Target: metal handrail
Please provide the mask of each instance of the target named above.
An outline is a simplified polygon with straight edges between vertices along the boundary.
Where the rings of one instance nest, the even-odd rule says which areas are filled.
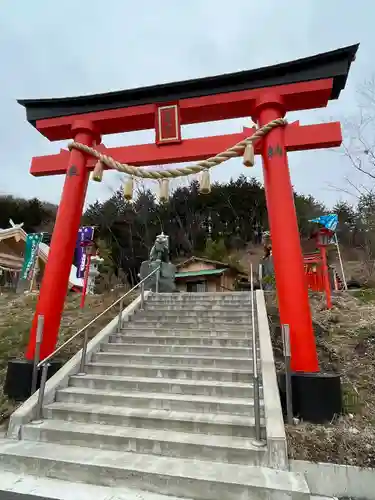
[[[260,410],[260,395],[259,378],[257,362],[256,328],[255,313],[255,293],[254,289],[253,268],[252,264],[250,264],[250,275],[251,297],[251,311],[252,333],[252,341],[253,363],[254,391],[254,409],[255,431],[255,439],[254,444],[257,446],[263,446],[264,444],[261,437]]]
[[[141,288],[141,309],[143,309],[144,303],[144,284],[150,277],[156,274],[156,279],[155,290],[157,294],[159,292],[160,266],[159,266],[150,273],[122,296],[114,302],[66,341],[49,355],[41,361],[35,364],[37,369],[42,368],[41,380],[39,389],[35,423],[40,421],[42,414],[42,409],[46,382],[48,373],[49,361],[53,358],[75,339],[83,333],[85,334],[83,344],[79,375],[85,375],[84,371],[86,360],[88,337],[88,330],[94,323],[108,312],[116,305],[120,303],[120,313],[119,311],[117,330],[119,334],[122,324],[123,300],[130,294],[139,287]]]
[[[161,266],[155,269],[147,276],[138,283],[131,289],[129,290],[122,296],[114,302],[86,325],[82,328],[75,334],[66,341],[48,356],[38,363],[38,368],[42,367],[44,364],[50,360],[58,353],[62,350],[76,338],[85,331],[89,328],[99,319],[112,309],[116,305],[123,301],[129,294],[145,283],[146,280],[150,278],[153,274],[157,273]],[[121,307],[120,318],[122,311]]]

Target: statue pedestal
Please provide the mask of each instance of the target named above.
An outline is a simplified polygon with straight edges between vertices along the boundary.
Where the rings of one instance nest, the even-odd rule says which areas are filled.
[[[160,266],[159,292],[164,293],[170,293],[176,291],[175,279],[176,268],[172,263],[161,262],[159,259],[154,261],[146,261],[142,262],[140,270],[140,276],[141,280],[147,277],[149,274]],[[145,285],[146,290],[156,291],[156,279],[157,273],[155,272],[150,278],[146,280]]]
[[[6,377],[3,389],[3,391],[9,398],[19,402],[22,402],[28,399],[31,395],[32,378],[33,368],[33,362],[28,360],[11,359],[8,362]],[[64,362],[54,359],[50,361],[50,365],[48,369],[47,378],[48,379],[52,376],[63,366]],[[39,390],[41,374],[41,370],[38,370],[37,388]]]

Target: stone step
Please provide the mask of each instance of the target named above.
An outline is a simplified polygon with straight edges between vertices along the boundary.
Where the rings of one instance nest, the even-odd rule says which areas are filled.
[[[162,293],[150,295],[147,300],[148,302],[155,301],[161,301],[166,302],[171,301],[175,302],[182,301],[191,301],[195,302],[200,300],[219,301],[245,301],[251,302],[251,292],[219,292],[199,292],[193,293],[179,292],[181,293],[167,294]]]
[[[202,356],[190,354],[190,355],[165,354],[129,353],[107,352],[98,352],[93,357],[92,361],[97,362],[112,363],[117,364],[121,363],[130,365],[135,364],[149,364],[150,366],[177,365],[181,367],[190,367],[188,366],[217,368],[248,369],[252,368],[252,359],[249,357],[226,357]]]
[[[219,322],[198,322],[190,321],[192,322],[174,321],[164,321],[142,320],[144,321],[134,320],[135,321],[124,322],[122,325],[122,329],[130,330],[131,329],[161,329],[165,332],[169,332],[175,330],[190,330],[202,332],[210,331],[223,332],[240,332],[243,334],[253,331],[250,323],[241,323],[235,322],[231,323]]]
[[[295,500],[309,500],[309,490],[303,475],[270,469],[264,467],[194,460],[185,458],[154,456],[111,450],[104,450],[51,443],[9,440],[0,446],[0,464],[3,470],[36,475],[100,485],[134,488],[199,500],[216,500],[220,499],[243,500],[266,500],[279,498]]]
[[[247,309],[251,308],[252,304],[251,299],[245,300],[227,300],[207,299],[203,297],[194,300],[153,300],[148,298],[145,302],[145,308],[153,307],[170,308],[176,307],[187,308],[206,307],[210,309],[224,308],[232,310],[235,306],[242,309]]]
[[[145,304],[146,308],[154,306],[167,308],[172,307],[192,307],[192,308],[205,306],[209,308],[228,308],[232,309],[236,306],[242,309],[246,309],[251,308],[252,304],[251,299],[245,300],[229,300],[207,299],[202,297],[195,300],[158,300],[146,299]]]
[[[165,317],[174,319],[176,317],[185,319],[186,318],[200,318],[198,319],[207,318],[211,320],[209,321],[216,320],[233,321],[236,319],[247,319],[251,318],[251,310],[241,310],[238,308],[234,308],[230,311],[218,310],[214,311],[210,309],[205,308],[193,310],[189,309],[166,309],[156,308],[152,310],[146,308],[145,310],[137,311],[133,317],[136,318],[140,317],[151,318]]]
[[[225,317],[219,318],[207,315],[196,316],[180,316],[178,313],[173,316],[169,316],[156,313],[152,313],[149,317],[146,312],[140,313],[129,319],[129,322],[138,324],[147,323],[160,323],[174,325],[172,324],[177,324],[181,325],[188,324],[198,325],[202,326],[206,324],[212,326],[219,322],[223,325],[230,327],[236,324],[250,326],[251,324],[251,316],[250,314],[243,317]]]
[[[217,337],[234,339],[247,337],[251,338],[251,328],[242,328],[232,327],[234,328],[219,329],[220,325],[216,325],[215,329],[211,327],[205,330],[196,328],[184,329],[179,328],[176,326],[167,330],[164,328],[156,328],[145,325],[135,325],[132,323],[126,323],[126,326],[121,329],[121,334],[126,335],[145,335],[160,336],[164,335],[180,337],[188,337],[193,338],[210,337],[217,338]]]
[[[165,430],[203,434],[255,438],[254,417],[246,415],[236,415],[224,413],[205,413],[161,410],[146,408],[136,408],[109,406],[101,404],[92,404],[55,402],[43,407],[44,418],[66,421],[107,425]],[[261,422],[263,438],[265,436],[264,420],[262,416]]]
[[[126,377],[122,376],[86,374],[85,376],[72,376],[68,384],[72,387],[87,388],[102,391],[120,391],[125,393],[135,391],[150,393],[181,394],[221,397],[246,398],[253,398],[253,383],[241,383],[213,381],[208,381],[160,378],[137,377],[133,376]]]
[[[147,304],[164,304],[168,305],[173,304],[200,304],[201,302],[209,304],[223,304],[230,307],[232,304],[251,305],[252,303],[250,294],[245,297],[232,297],[224,296],[221,294],[216,293],[215,296],[205,293],[207,294],[199,294],[196,296],[192,295],[188,297],[179,295],[179,296],[173,299],[164,297],[148,297],[146,301]]]
[[[170,345],[191,346],[196,345],[201,346],[224,347],[249,347],[251,344],[251,336],[242,335],[242,338],[232,338],[215,336],[197,336],[193,337],[190,335],[186,336],[155,335],[139,334],[135,335],[131,333],[129,334],[121,333],[123,334],[114,334],[109,337],[109,342],[112,343],[147,344],[154,344],[167,346]]]
[[[242,325],[251,325],[251,314],[247,313],[241,316],[218,315],[214,316],[206,312],[203,312],[199,314],[194,313],[194,314],[187,315],[178,311],[172,312],[168,314],[160,313],[156,311],[151,312],[143,311],[137,313],[132,317],[128,318],[130,322],[149,322],[188,323],[198,324],[205,323],[212,324],[219,323],[223,323],[227,325],[239,324]]]
[[[157,378],[162,382],[164,378],[169,379],[178,379],[186,381],[201,381],[242,382],[251,384],[253,380],[253,376],[252,365],[245,369],[231,368],[227,369],[223,368],[196,367],[170,366],[155,366],[136,364],[130,365],[93,362],[86,365],[86,373],[90,374],[129,377],[140,377]]]
[[[183,311],[196,311],[200,312],[204,310],[215,312],[223,310],[224,311],[230,313],[237,310],[245,312],[247,311],[251,311],[252,304],[249,302],[235,302],[233,301],[229,302],[207,301],[203,299],[194,302],[190,301],[174,301],[166,302],[146,301],[144,305],[144,310],[152,311],[156,310]]]
[[[176,298],[203,297],[201,296],[216,298],[218,295],[222,298],[245,298],[250,296],[250,291],[240,291],[224,290],[219,292],[215,291],[208,291],[192,292],[182,291],[167,293],[152,293],[148,296],[151,298],[165,299]]]
[[[111,406],[135,408],[141,408],[153,410],[197,412],[200,413],[227,413],[233,415],[254,415],[254,401],[250,398],[226,398],[214,396],[199,395],[135,392],[97,390],[86,387],[67,387],[56,392],[56,401],[66,403],[94,404],[101,404]]]
[[[204,311],[208,311],[214,313],[230,313],[228,314],[239,312],[245,313],[251,312],[251,305],[249,304],[236,303],[224,304],[219,304],[200,301],[196,303],[171,303],[171,305],[163,303],[145,302],[145,311],[179,311],[196,312],[200,313]]]
[[[118,343],[103,343],[100,347],[102,352],[112,352],[130,354],[139,354],[143,353],[154,354],[181,354],[218,357],[222,356],[227,357],[250,357],[252,350],[251,348],[239,347],[231,347],[192,345],[168,345],[146,344],[122,343],[116,342]]]
[[[194,459],[199,460],[209,460],[227,463],[255,465],[265,465],[267,461],[267,447],[255,447],[251,438],[237,438],[230,436],[207,436],[189,433],[166,430],[157,430],[115,426],[77,423],[54,420],[47,420],[39,424],[31,424],[23,426],[21,438],[31,441],[49,442],[61,444],[152,455]]]
[[[214,297],[218,295],[218,292],[203,292],[205,291],[197,292],[190,292],[183,291],[179,292],[168,292],[156,293],[154,292],[150,294],[150,297],[163,297],[168,298],[178,297],[205,296],[209,296]],[[249,295],[249,291],[238,291],[227,290],[220,292],[220,296],[225,297],[232,297],[234,296],[241,297]]]
[[[218,300],[206,299],[203,297],[201,297],[196,300],[161,300],[149,298],[145,300],[144,304],[146,308],[151,308],[153,309],[159,307],[167,309],[173,308],[174,306],[179,307],[191,309],[201,308],[207,306],[213,311],[222,309],[232,311],[235,306],[245,309],[251,308],[252,302],[250,298],[246,300]]]

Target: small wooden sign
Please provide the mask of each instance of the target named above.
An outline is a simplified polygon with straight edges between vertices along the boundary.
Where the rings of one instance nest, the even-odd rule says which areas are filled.
[[[158,145],[176,143],[181,143],[181,130],[179,109],[178,104],[170,104],[168,105],[163,105],[157,108],[155,129],[156,131],[156,144]]]

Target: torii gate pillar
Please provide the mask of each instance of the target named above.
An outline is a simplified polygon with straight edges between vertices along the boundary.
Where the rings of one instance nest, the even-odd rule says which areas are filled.
[[[290,339],[292,366],[294,371],[315,372],[319,370],[308,294],[295,207],[293,190],[291,181],[285,144],[285,128],[277,127],[269,132],[264,138],[261,145],[262,153],[265,190],[271,236],[279,310],[281,324],[288,324],[290,328]],[[284,117],[286,112],[282,97],[275,92],[263,95],[256,105],[254,117],[260,127],[277,118]]]
[[[32,325],[32,335],[26,353],[26,358],[33,359],[36,339],[35,333],[39,314],[44,316],[44,332],[51,333],[43,336],[40,353],[40,359],[45,359],[55,348],[65,301],[75,246],[85,200],[89,176],[89,171],[87,167],[87,156],[74,148],[70,154],[61,198],[58,209],[47,262],[45,269],[43,281]],[[88,120],[77,120],[72,125],[72,135],[76,141],[92,147],[100,142],[100,137],[93,123]]]

